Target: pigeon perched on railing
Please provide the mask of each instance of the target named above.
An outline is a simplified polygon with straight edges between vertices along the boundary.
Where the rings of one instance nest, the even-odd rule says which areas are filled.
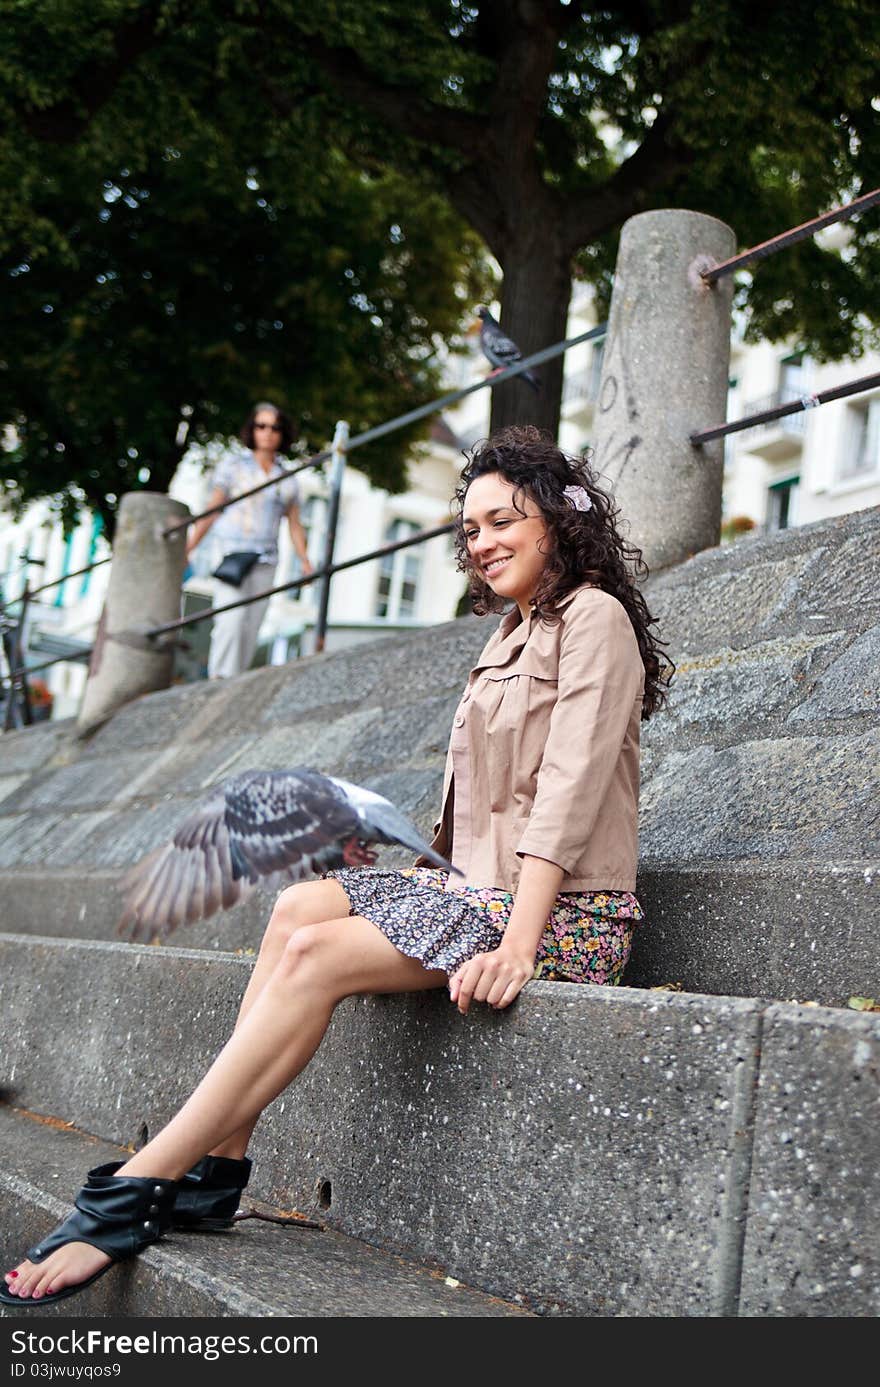
[[[480,306],[477,310],[477,316],[481,320],[480,335],[481,348],[488,361],[497,371],[513,366],[522,360],[522,352],[515,342],[504,333],[500,325],[487,308]],[[518,379],[526,381],[536,392],[540,391],[540,383],[531,371],[520,372]]]
[[[287,771],[255,771],[236,776],[217,787],[211,798],[181,823],[172,840],[137,863],[120,882],[126,900],[117,929],[132,938],[151,933],[166,934],[183,924],[205,918],[246,898],[261,879],[280,885],[338,867],[369,865],[376,859],[367,846],[374,843],[399,843],[426,857],[433,865],[462,874],[433,850],[389,800],[368,790],[303,766]]]

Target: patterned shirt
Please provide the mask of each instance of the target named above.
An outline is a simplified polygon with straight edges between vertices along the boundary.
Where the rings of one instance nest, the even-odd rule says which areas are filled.
[[[246,551],[261,553],[266,562],[277,562],[279,524],[291,507],[300,503],[300,492],[296,477],[291,477],[252,496],[221,512],[211,530],[218,548],[223,554]],[[287,469],[277,462],[268,474],[264,472],[251,451],[242,451],[225,456],[214,471],[211,486],[222,490],[227,497],[236,496],[266,481],[270,476],[284,476]]]

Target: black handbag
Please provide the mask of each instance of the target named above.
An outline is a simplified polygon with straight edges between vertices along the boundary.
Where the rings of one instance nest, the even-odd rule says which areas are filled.
[[[225,555],[212,576],[232,586],[239,587],[252,569],[262,557],[260,552],[236,552]]]

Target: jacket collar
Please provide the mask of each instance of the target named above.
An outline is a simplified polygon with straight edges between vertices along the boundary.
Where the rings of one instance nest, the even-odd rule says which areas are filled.
[[[505,613],[474,668],[474,672],[480,669],[506,665],[510,660],[525,644],[533,627],[535,617],[533,613],[527,621],[523,621],[517,607],[515,605],[511,610]]]
[[[528,620],[522,620],[518,608],[514,606],[504,614],[495,632],[474,668],[474,672],[481,669],[503,666],[525,645],[535,627],[537,619],[536,613],[532,611]],[[556,610],[561,612],[570,604],[576,594],[582,590],[596,585],[586,581],[573,589],[557,603]]]

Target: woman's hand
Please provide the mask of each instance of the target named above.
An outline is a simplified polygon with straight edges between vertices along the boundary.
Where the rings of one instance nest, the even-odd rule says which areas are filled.
[[[510,951],[505,952],[503,945],[496,950],[478,955],[464,963],[450,976],[448,984],[451,1000],[456,1003],[461,1014],[467,1014],[472,1000],[487,1002],[493,1009],[504,1009],[511,1003],[534,974],[535,964],[534,955],[528,956]]]
[[[495,1009],[503,1009],[511,1003],[534,974],[536,957],[542,933],[564,874],[562,866],[526,854],[523,860],[518,891],[501,943],[496,950],[478,955],[464,964],[450,976],[448,984],[451,998],[463,1015],[467,1013],[471,1000],[485,1001]]]

